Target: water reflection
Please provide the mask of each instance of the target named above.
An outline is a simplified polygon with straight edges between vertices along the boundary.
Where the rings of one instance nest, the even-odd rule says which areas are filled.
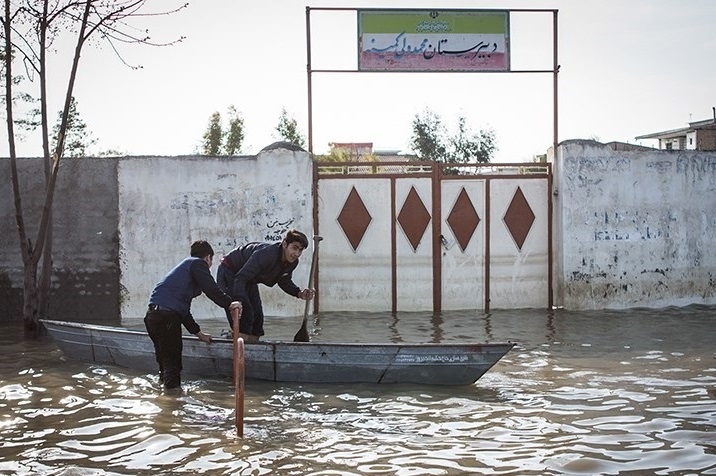
[[[83,474],[122,475],[181,473],[226,474],[416,475],[451,474],[716,474],[716,370],[714,308],[694,307],[686,309],[645,310],[573,313],[530,311],[479,313],[343,314],[325,314],[315,318],[312,340],[434,342],[513,340],[519,344],[475,385],[456,387],[404,385],[307,385],[246,382],[245,439],[235,437],[231,382],[185,377],[184,390],[179,396],[164,395],[154,375],[66,360],[51,340],[23,341],[21,327],[3,327],[0,340],[0,474]],[[291,340],[301,319],[268,319],[267,336]],[[223,323],[218,321],[204,326],[217,335]]]

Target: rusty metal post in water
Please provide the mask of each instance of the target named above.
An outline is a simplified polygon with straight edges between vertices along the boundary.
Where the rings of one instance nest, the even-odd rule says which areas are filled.
[[[238,437],[243,437],[244,394],[244,373],[245,369],[244,362],[244,342],[243,338],[239,337],[239,322],[241,313],[239,309],[238,312],[232,312],[232,317],[233,323],[232,327],[234,344],[233,347],[233,368],[235,391],[235,423],[237,430]]]

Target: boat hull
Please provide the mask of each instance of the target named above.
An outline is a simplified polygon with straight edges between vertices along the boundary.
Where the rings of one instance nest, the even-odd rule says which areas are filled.
[[[443,385],[463,385],[475,382],[512,348],[512,343],[466,344],[382,344],[299,342],[266,342],[245,344],[245,378],[281,382],[342,383],[413,383]],[[153,344],[146,332],[115,327],[50,320],[41,321],[64,355],[74,359],[148,371],[156,371],[158,367],[155,358]],[[208,377],[232,378],[233,372],[233,340],[215,337],[210,345],[193,336],[183,336],[183,372]]]

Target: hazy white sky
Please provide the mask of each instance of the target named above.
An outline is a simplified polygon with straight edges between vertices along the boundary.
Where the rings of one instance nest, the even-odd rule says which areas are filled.
[[[530,0],[498,1],[426,0],[361,1],[317,0],[309,3],[292,0],[239,1],[235,0],[190,0],[189,8],[173,16],[153,18],[146,24],[157,41],[185,36],[183,43],[167,48],[131,47],[122,49],[126,61],[144,66],[140,71],[126,68],[107,47],[85,51],[75,92],[80,114],[102,150],[115,149],[131,155],[182,155],[195,153],[212,112],[225,114],[229,105],[234,105],[245,120],[246,138],[242,153],[253,154],[278,139],[275,129],[282,107],[298,120],[300,131],[308,135],[305,7],[338,7],[506,9],[531,8],[559,9],[559,140],[586,138],[634,143],[638,135],[686,126],[687,122],[710,118],[716,102],[716,0]],[[329,142],[372,142],[376,150],[397,149],[407,153],[413,117],[427,108],[438,113],[451,131],[459,115],[465,116],[471,129],[493,128],[497,138],[496,162],[520,162],[545,152],[552,145],[553,97],[552,74],[480,73],[313,73],[313,152],[326,153]],[[312,64],[314,69],[356,69],[356,21],[354,12],[312,11]],[[552,69],[552,16],[546,13],[512,13],[511,20],[512,69]],[[51,110],[59,110],[67,67],[54,64],[53,91],[58,96]],[[37,141],[28,138],[19,148],[20,155],[35,156],[41,152]]]

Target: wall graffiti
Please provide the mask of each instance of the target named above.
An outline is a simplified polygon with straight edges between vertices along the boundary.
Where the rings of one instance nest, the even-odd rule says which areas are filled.
[[[293,225],[295,219],[291,218],[285,221],[275,220],[266,223],[267,232],[264,236],[264,241],[281,241],[285,235],[288,230],[292,228],[292,223]]]

